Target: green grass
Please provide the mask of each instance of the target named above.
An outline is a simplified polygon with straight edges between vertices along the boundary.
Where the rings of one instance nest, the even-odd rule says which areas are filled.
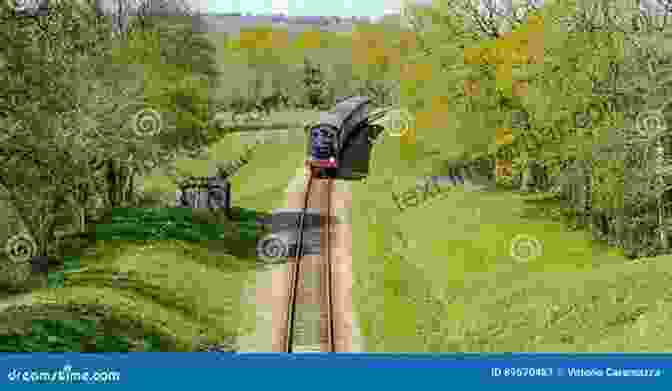
[[[264,144],[257,147],[254,152],[250,163],[242,167],[231,180],[232,188],[232,204],[262,211],[269,211],[274,208],[281,207],[285,197],[285,189],[288,182],[296,173],[296,167],[301,164],[305,153],[305,141],[301,140],[293,143]],[[233,133],[228,135],[211,149],[213,160],[207,161],[188,159],[179,162],[177,166],[180,171],[190,175],[212,175],[217,161],[222,162],[235,159],[244,153],[246,143],[244,138],[238,133]],[[169,199],[174,199],[176,187],[167,176],[163,175],[158,169],[155,174],[145,179],[144,186],[147,191],[167,194]],[[300,113],[282,113],[282,115],[291,119],[302,118]]]
[[[96,240],[152,240],[157,241],[172,240],[206,241],[233,240],[240,242],[256,242],[260,228],[257,222],[257,217],[262,217],[253,210],[237,208],[231,211],[232,218],[231,222],[222,214],[214,214],[207,211],[192,210],[187,208],[133,208],[123,209],[119,208],[113,211],[107,218],[105,223],[101,222],[95,226]]]
[[[670,285],[672,266],[667,257],[656,258],[647,263],[632,264],[620,252],[592,242],[585,232],[571,231],[560,221],[541,216],[541,207],[512,192],[500,190],[478,193],[455,189],[422,205],[400,212],[393,203],[391,192],[402,192],[413,187],[420,176],[433,172],[442,165],[425,153],[428,148],[420,142],[415,148],[400,150],[398,139],[388,138],[374,150],[372,175],[366,182],[354,184],[353,243],[355,277],[354,294],[367,352],[523,351],[671,351],[672,347],[662,325],[672,297]],[[541,256],[527,262],[517,262],[510,254],[511,240],[517,235],[531,235],[542,244]]]
[[[253,121],[235,124],[232,120],[232,112],[219,112],[216,117],[220,119],[220,125],[234,128],[240,131],[272,129],[278,129],[301,128],[307,123],[319,119],[320,111],[306,110],[304,111],[273,111],[267,120]]]
[[[128,294],[143,299],[137,303],[148,302],[153,306],[161,306],[180,315],[177,319],[188,319],[207,329],[211,337],[219,340],[237,334],[241,317],[239,305],[240,289],[255,265],[253,260],[243,261],[225,253],[218,253],[212,250],[204,251],[198,245],[177,241],[163,241],[138,244],[126,244],[114,253],[82,264],[83,270],[65,274],[65,288],[84,288],[89,287],[104,288],[107,293],[112,294],[116,291],[122,296]],[[170,321],[166,326],[175,331],[170,335],[193,336],[193,326]],[[114,242],[103,242],[103,246],[119,246]],[[145,310],[138,308],[143,316],[147,314]],[[100,251],[108,255],[110,251]]]
[[[32,305],[55,304],[65,306],[73,304],[91,306],[103,303],[108,306],[113,317],[122,319],[124,323],[140,322],[144,338],[154,336],[168,336],[176,340],[173,350],[190,350],[194,341],[201,336],[210,341],[232,341],[240,331],[253,326],[242,324],[243,315],[239,303],[242,287],[248,279],[252,278],[257,263],[255,258],[242,258],[232,255],[225,242],[215,241],[198,242],[175,240],[128,241],[120,240],[97,240],[96,256],[82,257],[74,269],[56,273],[61,281],[50,281],[53,288],[32,292]],[[41,336],[27,335],[20,344],[36,345],[31,340]],[[43,345],[43,349],[66,348],[61,344],[57,346]],[[105,346],[113,350],[125,348],[111,343]],[[68,338],[75,337],[68,329],[60,333]],[[9,342],[16,344],[15,338]]]
[[[0,335],[0,351],[7,352],[130,352],[134,347],[134,342],[128,336],[111,334],[97,334],[97,330],[101,328],[101,323],[96,320],[83,318],[74,320],[48,319],[37,319],[32,321],[30,332],[24,335]],[[144,351],[157,351],[156,339],[148,338],[142,341]]]
[[[88,286],[76,286],[33,292],[35,297],[33,306],[39,309],[39,305],[47,305],[66,308],[73,305],[89,307],[104,304],[114,319],[119,319],[119,324],[138,324],[142,335],[146,337],[164,336],[175,341],[171,350],[180,351],[189,351],[193,349],[196,338],[203,336],[209,340],[215,341],[230,340],[231,334],[222,330],[222,325],[216,330],[208,329],[207,325],[177,309],[172,308],[155,301],[152,297],[137,293],[92,284]],[[118,328],[116,332],[120,334],[127,334],[128,330],[124,328]],[[236,328],[228,325],[234,332]]]

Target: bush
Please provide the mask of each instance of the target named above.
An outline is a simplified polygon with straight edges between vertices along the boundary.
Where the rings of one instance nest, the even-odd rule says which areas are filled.
[[[19,292],[27,290],[26,284],[31,276],[31,266],[29,262],[15,262],[6,257],[0,257],[0,287],[5,288],[11,292]]]
[[[31,321],[31,330],[23,334],[0,335],[0,351],[5,352],[118,352],[141,351],[160,351],[156,338],[149,337],[139,340],[134,340],[126,336],[100,333],[100,321],[90,319],[80,318],[66,320],[36,319]]]

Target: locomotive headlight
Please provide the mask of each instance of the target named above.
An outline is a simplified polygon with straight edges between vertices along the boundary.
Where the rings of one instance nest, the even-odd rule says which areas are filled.
[[[330,157],[329,160],[330,163],[334,163],[335,162],[335,158],[334,157]]]

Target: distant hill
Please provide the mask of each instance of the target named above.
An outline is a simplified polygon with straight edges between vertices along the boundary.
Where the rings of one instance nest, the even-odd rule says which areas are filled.
[[[256,16],[221,14],[207,14],[202,16],[208,32],[219,33],[226,33],[233,36],[237,35],[242,29],[263,25],[268,25],[285,28],[289,31],[290,37],[299,33],[316,27],[323,31],[329,32],[346,33],[352,32],[353,26],[357,23],[372,23],[370,19],[366,18],[345,18],[326,16],[299,16],[295,17],[282,15],[268,15]],[[389,23],[390,19],[385,20]]]
[[[183,13],[185,0],[152,0],[149,13],[157,17],[166,18],[177,16],[181,22],[186,21],[193,23],[198,30],[209,33],[225,33],[231,36],[236,36],[243,29],[264,25],[286,28],[291,37],[301,32],[316,28],[326,32],[345,33],[351,33],[355,24],[362,23],[394,23],[394,16],[387,15],[382,18],[354,17],[320,16],[289,16],[281,14],[257,15],[245,15],[238,13],[216,13],[197,14],[185,18]],[[117,0],[93,0],[102,12],[113,15],[117,10],[115,6]],[[136,8],[130,7],[123,17],[123,25],[127,25],[128,17],[135,13]]]
[[[323,31],[342,32],[348,32],[352,30],[353,24],[347,22],[338,24],[329,22],[328,18],[320,17],[291,18],[280,16],[243,16],[221,15],[213,15],[210,14],[202,16],[208,32],[226,33],[233,35],[237,35],[241,29],[249,28],[262,25],[269,25],[279,27],[287,28],[291,36],[310,29],[314,27],[320,27]]]

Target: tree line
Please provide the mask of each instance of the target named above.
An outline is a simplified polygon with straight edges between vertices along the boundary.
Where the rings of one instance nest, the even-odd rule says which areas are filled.
[[[540,190],[564,201],[563,214],[576,225],[589,228],[596,238],[623,248],[632,257],[669,252],[668,234],[670,214],[669,159],[672,149],[669,134],[672,53],[664,41],[670,30],[669,17],[672,10],[663,0],[635,1],[618,0],[596,1],[568,1],[529,2],[506,12],[449,1],[433,7],[415,7],[408,11],[422,46],[401,77],[401,100],[415,115],[418,134],[434,143],[452,144],[444,158],[472,160],[484,157],[497,162],[499,180],[519,190],[529,191]]]

